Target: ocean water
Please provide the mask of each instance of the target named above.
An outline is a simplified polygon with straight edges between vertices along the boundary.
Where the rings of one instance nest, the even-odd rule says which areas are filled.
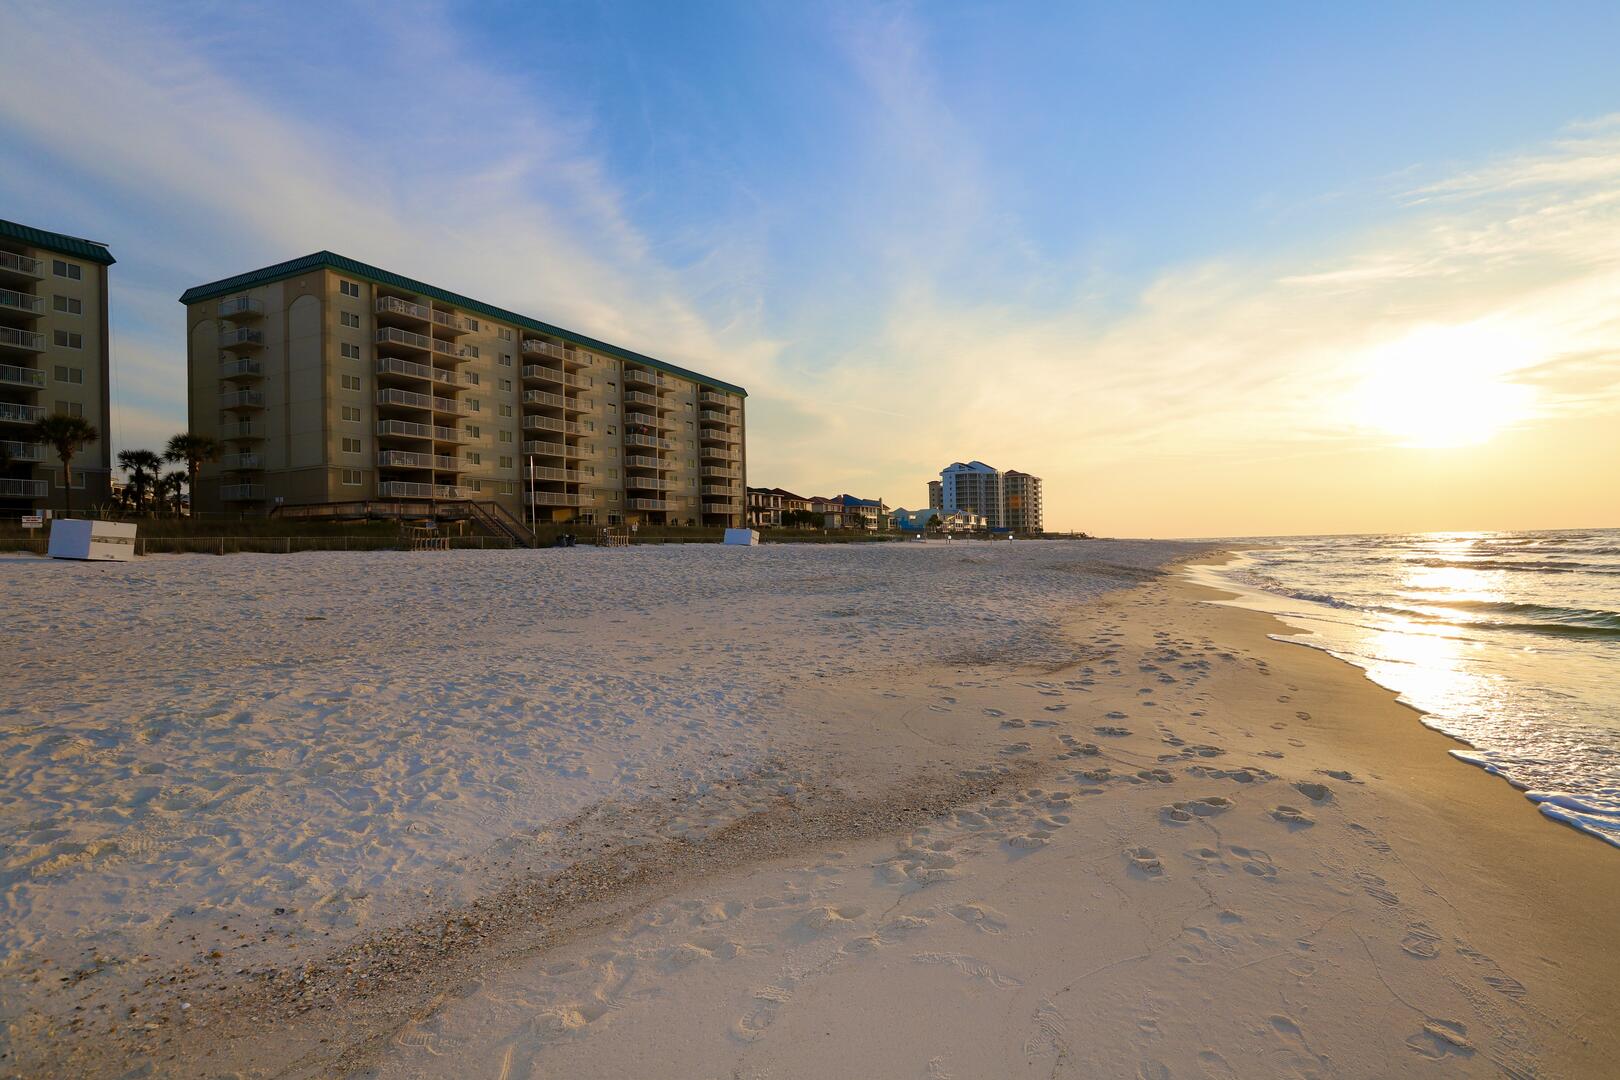
[[[1311,633],[1277,638],[1319,647],[1366,670],[1368,676],[1426,714],[1423,722],[1468,744],[1453,756],[1494,773],[1525,792],[1547,816],[1620,847],[1620,529],[1537,532],[1467,533],[1255,539],[1257,547],[1207,576],[1241,592],[1240,603],[1272,612]]]

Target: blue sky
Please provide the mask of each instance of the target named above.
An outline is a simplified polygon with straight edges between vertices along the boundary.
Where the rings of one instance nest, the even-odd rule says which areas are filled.
[[[108,241],[116,255],[114,308],[120,443],[154,443],[183,424],[183,287],[326,247],[720,375],[750,388],[750,481],[920,503],[924,480],[951,459],[976,457],[1048,476],[1055,524],[1117,532],[1266,532],[1273,520],[1218,511],[1188,460],[1252,469],[1255,462],[1348,457],[1379,469],[1408,433],[1378,432],[1347,407],[1369,355],[1425,325],[1467,326],[1512,314],[1538,344],[1486,374],[1543,370],[1537,406],[1511,426],[1612,415],[1610,324],[1570,297],[1603,294],[1615,213],[1606,201],[1620,102],[1620,4],[1464,5],[637,4],[33,6],[3,2],[0,135],[12,158],[0,177],[0,216]],[[1412,490],[1356,519],[1312,511],[1297,529],[1490,525],[1484,485],[1444,516],[1393,525],[1423,494]],[[1177,498],[1148,514],[1132,492],[1155,482]],[[29,88],[71,86],[54,104]]]

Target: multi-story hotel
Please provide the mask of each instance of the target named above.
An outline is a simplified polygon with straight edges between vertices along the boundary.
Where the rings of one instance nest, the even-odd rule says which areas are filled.
[[[58,413],[83,417],[101,433],[101,439],[81,450],[72,463],[73,504],[79,509],[108,500],[111,471],[108,309],[108,269],[115,261],[104,244],[0,220],[0,430],[1,462],[10,461],[0,472],[0,509],[14,511],[61,507],[64,501],[62,466],[53,449],[34,442],[28,429],[38,419]]]
[[[1004,513],[1003,525],[1015,533],[1040,533],[1044,531],[1043,520],[1042,482],[1040,478],[1020,471],[1008,470],[1002,474],[1002,489]]]
[[[326,251],[189,289],[180,299],[187,309],[190,430],[221,439],[229,450],[203,473],[199,504],[204,509],[369,501],[492,502],[521,520],[738,526],[745,516],[743,388]]]

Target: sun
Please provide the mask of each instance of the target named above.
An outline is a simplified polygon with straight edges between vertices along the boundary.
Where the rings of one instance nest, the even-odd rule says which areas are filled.
[[[1366,374],[1354,395],[1352,410],[1357,423],[1396,436],[1404,446],[1420,448],[1450,448],[1477,445],[1532,415],[1536,397],[1534,387],[1512,381],[1511,375],[1539,359],[1534,343],[1522,334],[1478,323],[1465,325],[1422,327],[1367,353],[1363,367]]]

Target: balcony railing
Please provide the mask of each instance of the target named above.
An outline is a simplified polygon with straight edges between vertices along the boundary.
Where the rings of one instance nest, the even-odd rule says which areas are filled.
[[[0,478],[0,497],[19,498],[44,498],[47,494],[47,485],[45,481],[40,480],[9,478]]]
[[[44,278],[44,261],[6,251],[0,251],[0,270],[14,274],[36,278]]]
[[[724,412],[719,412],[712,410],[702,410],[699,414],[699,419],[704,423],[727,425],[731,425],[733,422],[728,414]]]
[[[231,380],[241,378],[258,378],[263,376],[263,368],[261,363],[257,360],[245,358],[221,361],[219,368],[219,378],[226,380]]]
[[[44,334],[6,327],[0,327],[0,347],[3,347],[38,353],[44,351],[46,344]]]
[[[594,380],[590,377],[540,365],[523,365],[522,374],[524,378],[561,384],[582,389],[588,389],[594,387]]]
[[[425,335],[390,327],[381,327],[376,330],[374,342],[380,345],[393,345],[420,349],[429,352],[432,347],[432,339]]]
[[[42,315],[44,311],[44,298],[11,290],[0,289],[0,309],[36,316]]]
[[[522,443],[522,453],[526,456],[558,456],[577,459],[595,456],[595,444],[568,445],[561,442],[542,440],[528,440]]]
[[[263,439],[265,433],[263,424],[249,420],[244,420],[239,422],[225,421],[219,425],[220,438],[227,440]]]
[[[698,397],[701,403],[714,404],[729,407],[734,407],[734,403],[729,396],[715,391],[703,390]]]
[[[467,405],[455,399],[436,396],[389,388],[377,390],[376,403],[380,406],[393,406],[429,409],[438,412],[457,415],[467,415],[470,411]]]
[[[265,307],[261,300],[245,296],[236,296],[220,301],[217,310],[217,318],[235,321],[262,317]]]
[[[720,477],[725,477],[733,479],[741,479],[741,471],[716,465],[702,464],[701,469],[702,474],[705,478]]]
[[[535,466],[532,470],[526,466],[520,471],[525,480],[531,479],[539,481],[586,482],[591,475],[577,470],[561,469]]]
[[[672,466],[673,462],[665,462],[658,458],[639,455],[631,455],[624,458],[626,467],[633,468],[649,468],[653,469],[668,468]]]
[[[629,489],[654,490],[671,490],[676,486],[673,481],[650,477],[638,476],[627,476],[625,480],[625,486]]]
[[[433,322],[441,328],[457,333],[467,332],[468,328],[461,318],[449,312],[434,310],[431,317]]]
[[[724,504],[704,503],[702,506],[702,512],[706,514],[731,515],[737,513],[737,509],[734,505]]]
[[[258,391],[250,390],[239,390],[221,394],[219,400],[219,406],[224,409],[263,408],[265,401],[264,394]]]
[[[441,387],[459,390],[469,385],[465,378],[453,371],[411,361],[389,357],[379,357],[376,362],[376,370],[378,374],[389,374],[428,380]]]
[[[234,485],[222,485],[220,489],[220,497],[222,501],[230,502],[247,501],[259,501],[265,499],[265,486],[261,484],[236,484]]]
[[[0,385],[23,387],[30,389],[41,389],[45,387],[46,381],[45,373],[40,370],[9,365],[0,365]]]
[[[641,446],[667,450],[673,449],[672,441],[640,433],[626,433],[624,439],[625,445],[636,446]]]
[[[561,420],[550,417],[535,415],[526,415],[522,421],[522,427],[526,430],[540,430],[555,431],[570,434],[579,434],[581,430],[580,425],[576,422]]]
[[[671,381],[661,374],[645,369],[626,367],[624,371],[624,381],[657,386],[669,386]]]
[[[248,348],[262,347],[264,340],[263,332],[257,329],[246,327],[238,327],[227,330],[221,331],[219,337],[219,347],[223,349]]]
[[[375,301],[375,312],[379,315],[390,315],[414,319],[425,322],[430,321],[431,312],[428,306],[407,301],[396,297],[379,295]]]
[[[0,445],[14,462],[41,462],[45,460],[45,448],[42,444],[30,442],[10,441],[2,441]]]
[[[653,395],[640,391],[626,390],[623,396],[626,404],[643,404],[657,407],[660,399]]]
[[[224,469],[238,471],[262,469],[262,457],[258,453],[244,453],[225,454],[221,459],[221,464]]]
[[[656,499],[628,499],[627,504],[631,509],[646,510],[664,510],[668,508],[668,500]]]
[[[720,485],[704,484],[701,488],[702,495],[723,496],[730,498],[736,496],[736,489],[728,485]]]
[[[588,493],[565,493],[542,491],[536,491],[527,496],[528,502],[533,505],[540,506],[550,506],[573,507],[585,506],[594,504],[594,496]]]
[[[699,454],[701,458],[718,460],[728,462],[735,462],[740,461],[740,455],[733,451],[707,446],[699,448]]]
[[[427,438],[443,442],[463,442],[463,437],[457,428],[394,420],[379,420],[377,430],[378,435],[417,438]]]
[[[527,390],[523,392],[522,400],[525,404],[538,405],[543,405],[561,408],[568,404],[568,400],[564,396],[543,391],[533,390]]]
[[[387,481],[378,484],[378,495],[385,497],[439,499],[462,499],[468,497],[468,489],[458,486],[396,481]]]
[[[46,416],[46,411],[43,407],[5,402],[0,402],[0,422],[6,422],[30,424]]]
[[[525,354],[549,356],[570,363],[588,366],[594,362],[593,354],[581,350],[571,349],[549,342],[533,339],[525,339],[522,343],[522,350]]]
[[[477,347],[470,345],[459,345],[454,342],[433,338],[431,342],[432,351],[449,358],[458,359],[474,358],[479,355]]]
[[[386,468],[411,468],[434,469],[445,471],[460,471],[461,467],[456,457],[449,455],[428,454],[391,450],[386,450],[378,452],[377,465]]]

